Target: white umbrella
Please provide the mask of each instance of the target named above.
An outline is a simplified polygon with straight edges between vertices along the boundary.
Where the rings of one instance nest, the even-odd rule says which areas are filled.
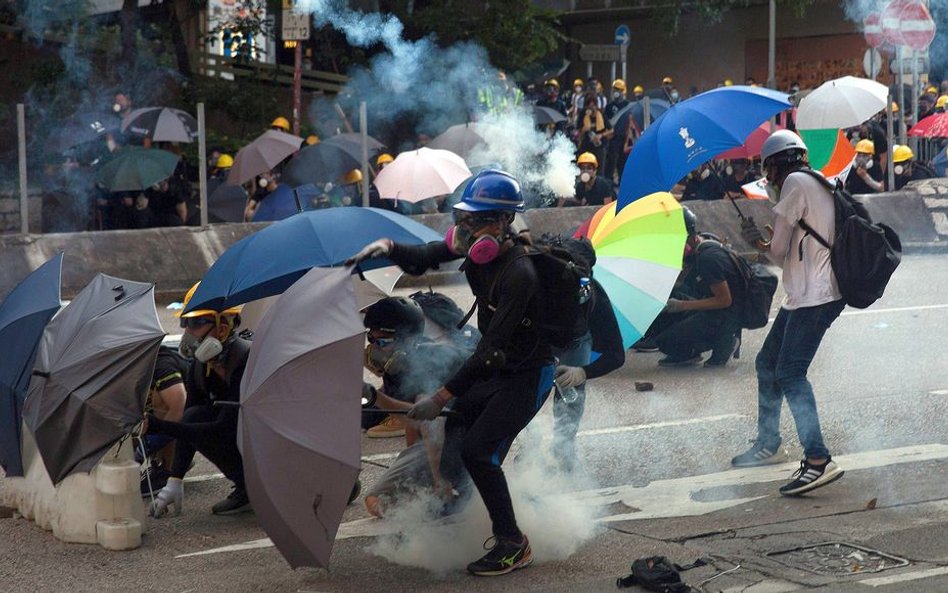
[[[375,183],[381,197],[408,201],[413,203],[436,196],[450,194],[472,174],[463,159],[455,153],[445,150],[423,148],[401,153],[378,174]]]
[[[797,129],[803,130],[820,129],[842,129],[859,125],[886,107],[888,94],[887,86],[871,80],[850,76],[828,81],[803,98],[797,111],[796,122]]]

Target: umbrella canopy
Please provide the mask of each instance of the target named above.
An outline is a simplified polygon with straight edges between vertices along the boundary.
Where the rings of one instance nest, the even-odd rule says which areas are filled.
[[[126,191],[141,191],[168,178],[174,173],[180,157],[170,152],[158,149],[129,146],[120,150],[110,159],[101,165],[96,175],[96,181],[111,192]]]
[[[149,138],[157,142],[170,142],[191,143],[198,135],[198,127],[196,119],[188,113],[180,110],[166,107],[146,107],[133,110],[123,120],[121,130],[127,134],[136,137]]]
[[[0,463],[7,477],[24,476],[20,445],[21,441],[22,407],[25,400],[38,345],[48,322],[60,308],[60,285],[63,254],[61,253],[38,268],[13,289],[0,305]]]
[[[771,134],[770,123],[765,123],[754,129],[746,139],[742,145],[728,150],[716,156],[715,159],[752,159],[760,156],[762,145]],[[775,130],[784,129],[780,126],[776,126]]]
[[[859,125],[886,107],[888,90],[884,85],[871,80],[850,76],[840,78],[826,82],[802,99],[797,110],[796,123],[797,130],[840,128],[847,128]]]
[[[932,160],[932,165],[938,176],[944,177],[948,171],[948,149],[943,149],[936,154]]]
[[[688,173],[713,157],[729,148],[741,145],[752,131],[769,118],[791,106],[785,93],[757,87],[741,86],[730,86],[713,89],[676,104],[669,109],[645,131],[633,147],[624,169],[618,195],[619,209],[646,195],[668,190]]]
[[[282,183],[277,189],[266,196],[254,215],[253,222],[282,220],[307,209],[311,206],[316,205],[319,199],[326,195],[311,184],[307,184],[294,188]]]
[[[79,145],[105,138],[108,133],[119,130],[121,123],[121,119],[111,113],[97,112],[91,112],[76,115],[65,121],[61,127],[51,135],[47,145],[51,152],[64,152]]]
[[[243,458],[247,490],[259,522],[291,567],[306,566],[327,567],[340,520],[360,469],[360,420],[364,329],[357,311],[350,274],[344,269],[313,269],[288,289],[260,321],[241,384],[241,407],[238,441]]]
[[[685,241],[687,237],[681,207],[674,196],[666,192],[658,192],[637,200],[620,211],[617,216],[615,202],[601,208],[578,233],[590,239],[595,249],[597,261],[593,271],[594,278],[603,286],[613,306],[626,349],[639,340],[664,307],[681,270]]]
[[[807,156],[811,167],[820,171],[828,178],[839,176],[849,168],[856,154],[853,146],[843,130],[835,129],[825,130],[800,130],[799,134],[807,146]]]
[[[478,148],[485,145],[485,141],[482,135],[478,132],[479,124],[472,123],[453,125],[436,137],[428,144],[428,148],[450,151],[466,159]]]
[[[412,203],[436,196],[450,194],[463,182],[472,175],[461,156],[446,150],[423,148],[401,153],[378,174],[375,183],[381,197],[404,200]]]
[[[51,479],[56,485],[71,473],[91,470],[110,447],[141,421],[158,349],[164,336],[155,307],[153,285],[99,274],[47,325],[38,349],[23,413],[24,420],[32,433]]]
[[[921,120],[907,132],[909,136],[932,138],[944,138],[948,137],[948,113],[943,113],[934,114],[926,117]]]
[[[258,175],[270,171],[288,157],[299,151],[303,141],[301,137],[275,130],[268,130],[247,145],[240,149],[235,157],[234,162],[227,179],[227,184],[242,184]]]
[[[362,159],[362,136],[358,133],[341,133],[326,139],[321,142],[337,146],[343,149],[351,156],[361,163]],[[383,149],[384,145],[379,140],[367,135],[367,148],[369,156]]]
[[[328,182],[336,182],[347,172],[354,169],[361,169],[361,158],[351,155],[343,146],[327,141],[305,147],[288,162],[281,177],[281,182],[293,186],[308,184],[322,185]]]
[[[228,185],[217,179],[215,186],[208,189],[208,212],[213,217],[211,221],[234,222],[243,222],[244,212],[248,198],[246,190],[241,185]]]
[[[281,293],[313,267],[338,266],[372,241],[385,237],[401,243],[420,244],[444,239],[437,232],[403,215],[386,210],[371,208],[333,208],[303,212],[269,226],[235,243],[222,254],[205,275],[184,312],[202,309],[221,310],[257,299]],[[393,265],[387,259],[364,261],[362,268],[371,269]]]
[[[558,123],[567,121],[566,116],[552,108],[540,106],[533,106],[533,116],[535,124],[540,125],[558,124]]]
[[[610,126],[616,129],[624,129],[628,124],[626,117],[633,117],[638,130],[644,130],[645,113],[644,115],[645,105],[643,100],[631,101],[627,106],[618,111],[610,120]],[[653,122],[672,106],[668,101],[661,99],[649,99],[649,111],[650,113],[649,124]]]

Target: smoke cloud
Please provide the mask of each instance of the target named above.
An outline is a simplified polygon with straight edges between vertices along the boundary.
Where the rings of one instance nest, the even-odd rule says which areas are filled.
[[[497,71],[490,63],[486,51],[475,43],[465,42],[442,49],[431,36],[416,41],[404,40],[402,23],[395,16],[355,11],[339,0],[303,0],[297,4],[301,10],[312,12],[317,26],[330,26],[344,33],[350,45],[367,48],[381,45],[385,50],[372,58],[369,68],[350,72],[350,80],[339,99],[354,114],[359,102],[366,101],[371,129],[388,131],[394,137],[436,136],[450,126],[474,120],[481,110],[478,100],[479,91],[497,84]],[[551,141],[542,133],[536,131],[529,106],[480,117],[478,132],[487,140],[487,148],[468,158],[470,166],[498,163],[537,193],[572,197],[578,169],[573,165],[574,147],[567,139],[558,137]],[[315,123],[333,118],[335,106],[323,101],[315,105],[310,114]],[[402,150],[415,148],[411,143],[391,148]]]

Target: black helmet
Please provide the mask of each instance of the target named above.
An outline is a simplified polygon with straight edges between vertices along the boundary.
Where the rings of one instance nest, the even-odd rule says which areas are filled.
[[[697,234],[697,222],[696,215],[687,206],[681,205],[686,231],[689,237],[693,236]]]
[[[425,326],[425,321],[423,312],[419,304],[410,298],[402,297],[387,297],[373,304],[366,309],[363,322],[366,328],[390,332],[404,336],[408,336],[423,333]]]

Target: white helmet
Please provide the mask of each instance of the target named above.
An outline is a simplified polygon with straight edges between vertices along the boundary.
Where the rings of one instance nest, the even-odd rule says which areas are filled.
[[[764,142],[761,149],[761,158],[763,163],[766,163],[769,158],[780,153],[790,150],[798,150],[802,152],[807,152],[807,147],[798,134],[788,130],[778,130],[771,134]]]

